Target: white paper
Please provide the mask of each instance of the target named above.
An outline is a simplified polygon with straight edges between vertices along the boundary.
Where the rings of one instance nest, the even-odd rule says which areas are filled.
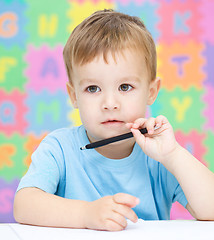
[[[7,224],[0,224],[0,239],[3,240],[20,240],[13,229]]]
[[[136,223],[128,222],[128,225],[126,229],[122,231],[116,232],[100,231],[84,229],[75,229],[59,228],[41,227],[18,224],[10,224],[21,240],[68,240],[66,239],[73,240],[120,240],[118,239],[127,240],[182,240],[188,240],[192,239],[197,240],[214,240],[214,222],[196,221],[191,220],[165,221],[144,221],[140,220]]]

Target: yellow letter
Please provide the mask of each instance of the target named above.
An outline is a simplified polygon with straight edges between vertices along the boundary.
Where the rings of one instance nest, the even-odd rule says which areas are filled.
[[[42,37],[52,37],[56,35],[56,30],[58,26],[58,16],[56,14],[52,14],[49,18],[49,22],[48,20],[48,16],[43,14],[43,15],[40,16],[38,22],[39,31],[39,35]]]
[[[11,57],[4,57],[0,58],[0,82],[3,82],[5,79],[5,74],[8,70],[9,72],[9,67],[11,66],[15,66],[17,63],[16,59]]]
[[[182,102],[179,102],[179,99],[177,98],[176,97],[171,99],[171,104],[175,110],[176,112],[176,119],[178,122],[182,122],[184,120],[185,114],[186,113],[188,108],[190,107],[192,103],[192,99],[188,96],[184,98]]]

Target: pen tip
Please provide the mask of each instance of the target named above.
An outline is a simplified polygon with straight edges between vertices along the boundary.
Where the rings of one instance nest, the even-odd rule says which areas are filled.
[[[83,150],[87,148],[84,146],[79,148],[81,149],[79,150]]]

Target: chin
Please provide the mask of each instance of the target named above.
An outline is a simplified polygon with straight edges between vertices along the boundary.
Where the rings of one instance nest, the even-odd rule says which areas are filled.
[[[101,134],[103,135],[99,137],[99,140],[113,137],[123,134],[128,133],[129,132],[128,128],[127,130],[123,130],[123,131],[117,129],[116,131],[115,129],[113,130],[109,131],[111,130],[104,132],[106,133]]]
[[[92,129],[96,129],[98,130],[94,131],[87,130],[87,134],[90,141],[93,142],[101,140],[108,138],[114,137],[122,134],[130,132],[130,130],[126,128],[119,127],[119,128],[112,126],[114,127],[106,127],[106,126],[103,128],[95,127]]]

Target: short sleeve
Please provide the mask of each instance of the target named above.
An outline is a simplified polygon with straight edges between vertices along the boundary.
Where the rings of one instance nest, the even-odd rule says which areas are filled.
[[[167,171],[166,176],[167,174],[167,183],[168,195],[170,199],[171,202],[173,203],[177,201],[183,206],[186,208],[186,206],[188,202],[184,193],[179,183],[173,174],[166,170]]]
[[[173,203],[177,201],[184,207],[186,208],[186,206],[188,202],[180,185],[179,186],[179,182],[174,192],[174,193],[172,201]]]
[[[62,174],[62,164],[59,163],[63,158],[62,150],[59,143],[55,137],[51,136],[47,136],[40,144],[36,150],[31,157],[32,161],[28,170],[24,177],[20,181],[17,191],[23,188],[28,187],[35,187],[40,189],[46,192],[54,194],[57,190],[58,185]]]

